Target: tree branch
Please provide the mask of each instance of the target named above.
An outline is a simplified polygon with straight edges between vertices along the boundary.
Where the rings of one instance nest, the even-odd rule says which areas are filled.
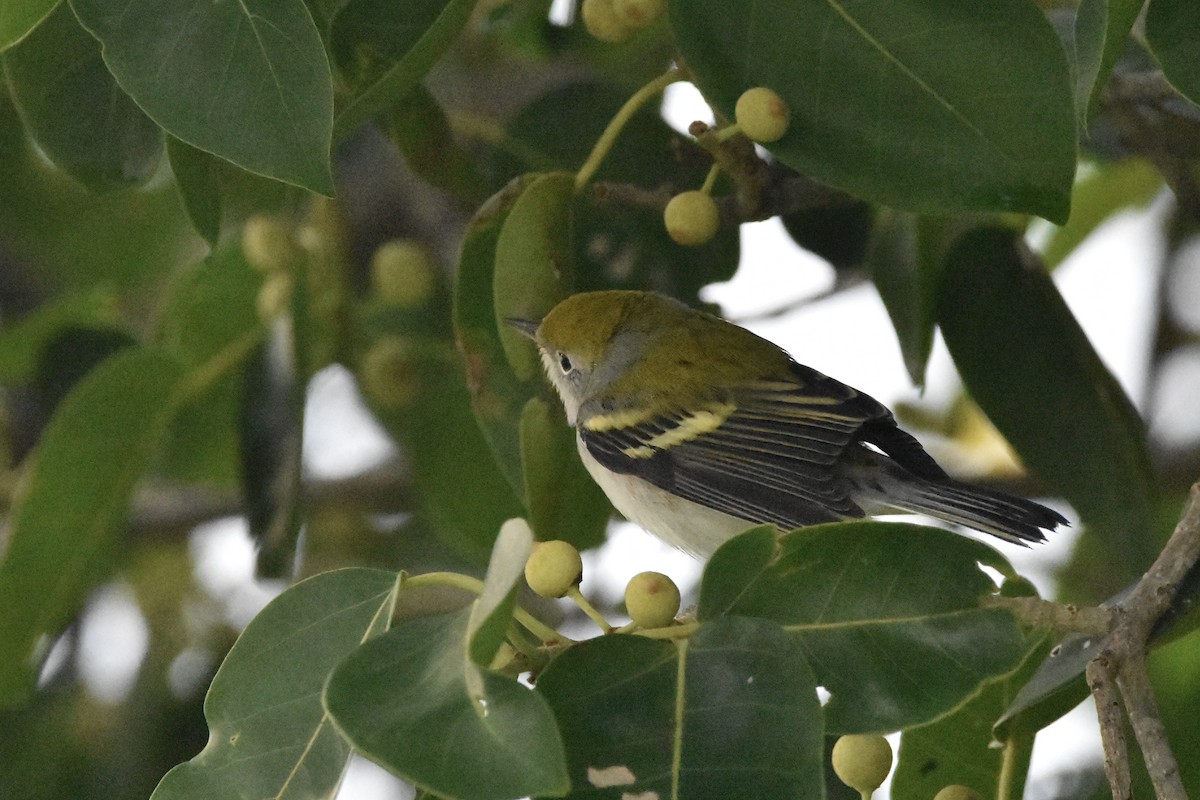
[[[1099,713],[1106,757],[1106,770],[1115,799],[1129,798],[1128,757],[1115,710],[1117,705],[1115,685],[1142,752],[1158,800],[1186,800],[1187,796],[1181,781],[1177,764],[1168,742],[1146,670],[1146,648],[1156,624],[1170,606],[1179,585],[1200,558],[1200,481],[1192,486],[1188,508],[1165,547],[1125,601],[1117,607],[1116,623],[1096,657],[1086,670]]]

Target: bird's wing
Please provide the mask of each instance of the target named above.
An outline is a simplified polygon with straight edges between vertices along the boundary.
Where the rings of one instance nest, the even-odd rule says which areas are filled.
[[[825,376],[797,365],[796,381],[764,381],[745,387],[726,399],[717,399],[693,408],[646,418],[623,412],[594,415],[580,424],[581,438],[591,455],[614,472],[634,475],[676,495],[753,523],[774,523],[785,529],[863,515],[863,510],[851,499],[836,464],[857,441],[870,441],[886,451],[889,444],[906,451],[910,440],[920,456],[934,464],[911,437],[896,428],[889,411],[873,399]],[[887,443],[874,442],[881,430]]]

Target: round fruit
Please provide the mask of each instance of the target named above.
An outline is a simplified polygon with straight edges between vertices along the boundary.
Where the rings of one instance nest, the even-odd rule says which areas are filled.
[[[525,567],[525,578],[531,589],[540,596],[552,598],[562,597],[574,586],[580,582],[582,574],[582,562],[578,550],[568,542],[558,540],[536,543]]]
[[[633,28],[626,24],[617,16],[614,6],[614,0],[583,0],[581,11],[582,18],[586,29],[594,37],[599,40],[610,43],[620,43],[628,40],[633,35]]]
[[[738,126],[746,136],[757,142],[765,143],[779,140],[786,132],[790,124],[790,109],[784,100],[772,90],[764,87],[756,87],[746,91],[738,99],[735,108],[735,117]]]
[[[434,292],[436,276],[435,268],[425,248],[417,242],[397,239],[384,243],[374,252],[371,268],[372,282],[375,292],[385,303],[406,308],[416,308],[425,304]]]
[[[948,785],[937,792],[933,800],[983,800],[982,796],[969,787],[962,785]]]
[[[613,9],[618,20],[626,26],[634,29],[647,27],[661,16],[665,8],[666,0],[612,0]]]
[[[637,574],[628,582],[624,597],[627,610],[634,624],[642,628],[657,628],[667,626],[673,622],[680,607],[680,593],[678,587],[671,578],[661,573],[648,571]]]
[[[673,197],[666,206],[664,213],[664,223],[668,233],[674,241],[681,245],[692,246],[705,244],[713,238],[719,229],[719,214],[715,201],[706,193],[698,190],[684,192]]]
[[[360,364],[358,378],[366,396],[382,408],[396,409],[409,405],[415,400],[419,390],[419,372],[416,353],[410,340],[398,335],[382,336],[372,344]]]
[[[259,289],[256,299],[256,312],[261,323],[268,325],[287,310],[291,301],[293,286],[291,276],[284,272],[274,272],[266,277]]]
[[[263,272],[273,272],[287,270],[300,256],[300,251],[293,237],[293,232],[290,226],[280,218],[267,215],[254,215],[247,220],[243,229],[242,244],[243,254],[247,262],[253,267]]]
[[[893,755],[890,745],[884,737],[879,735],[847,735],[839,738],[835,744],[831,756],[832,768],[842,782],[868,796],[882,784],[891,770]]]

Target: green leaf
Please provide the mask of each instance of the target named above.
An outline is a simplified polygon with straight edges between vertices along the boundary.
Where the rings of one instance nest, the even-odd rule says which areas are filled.
[[[387,629],[395,599],[396,573],[358,568],[323,573],[294,585],[269,603],[246,627],[220,667],[206,696],[204,710],[210,733],[208,745],[195,758],[172,769],[159,784],[151,800],[205,800],[217,797],[271,797],[280,800],[333,797],[350,754],[350,747],[335,730],[321,703],[323,685],[334,666],[364,641]]]
[[[1058,222],[1066,219],[1075,160],[1075,132],[1069,71],[1061,43],[1039,8],[1025,0],[965,4],[955,0],[920,0],[902,3],[873,0],[851,4],[821,0],[746,0],[718,4],[689,0],[671,0],[670,21],[680,51],[702,92],[729,119],[740,93],[759,84],[776,90],[790,106],[792,118],[789,133],[768,148],[778,159],[803,174],[869,200],[916,212],[999,210],[1032,212]]]
[[[102,43],[104,60],[122,88],[166,131],[194,147],[222,157],[248,170],[330,196],[334,189],[330,170],[333,94],[329,68],[318,32],[302,0],[243,0],[237,3],[213,3],[200,0],[135,0],[117,5],[101,0],[70,0],[83,25]]]
[[[1055,228],[1042,250],[1042,259],[1047,269],[1053,270],[1102,224],[1121,210],[1145,207],[1164,187],[1162,175],[1147,162],[1140,159],[1128,159],[1117,162],[1099,163],[1076,183],[1073,193],[1071,216],[1065,225]]]
[[[417,786],[443,797],[500,800],[528,795],[562,795],[569,789],[562,746],[553,716],[542,697],[511,679],[481,668],[469,661],[466,653],[469,609],[451,614],[405,621],[354,651],[333,671],[325,688],[324,702],[338,728],[356,750]],[[480,676],[478,695],[468,689],[468,674]]]
[[[506,324],[508,317],[538,321],[572,290],[573,282],[571,253],[572,207],[574,192],[574,176],[567,173],[551,173],[538,177],[528,184],[516,200],[504,221],[496,246],[493,288],[496,324],[509,365],[520,381],[531,381],[540,375],[541,363],[535,347],[526,337]]]
[[[163,146],[161,130],[116,83],[102,61],[99,44],[79,24],[67,3],[63,3],[22,42],[3,55],[10,91],[27,129],[43,152],[56,165],[93,189],[107,189],[136,184],[148,179],[161,160]]]
[[[433,96],[422,85],[417,84],[408,91],[402,100],[386,111],[382,125],[403,156],[408,167],[417,175],[434,186],[447,190],[461,200],[477,205],[486,200],[490,193],[470,154],[458,141],[446,114]]]
[[[213,248],[217,246],[220,236],[222,213],[222,201],[215,157],[185,143],[172,135],[167,138],[167,153],[183,206],[197,233]]]
[[[823,798],[821,714],[813,677],[797,647],[775,624],[757,619],[730,617],[705,623],[691,638],[672,643],[619,634],[601,637],[576,645],[551,663],[538,682],[538,690],[552,706],[564,738],[574,798],[682,797],[694,800],[709,798]]]
[[[905,365],[914,384],[923,386],[926,365],[932,348],[934,328],[935,282],[934,262],[929,256],[928,247],[922,247],[922,221],[910,214],[884,209],[878,213],[866,255],[866,264],[888,312],[899,341]]]
[[[1016,671],[985,683],[977,695],[953,713],[930,724],[907,730],[902,734],[897,768],[892,777],[891,800],[928,800],[945,786],[953,784],[969,786],[984,797],[999,796],[1000,775],[1006,770],[1012,781],[1008,797],[1022,797],[1032,751],[1034,729],[1011,730],[1006,740],[998,740],[992,728],[1016,693],[1034,672],[1051,647],[1045,634],[1031,634],[1028,653]]]
[[[334,57],[340,72],[361,90],[337,117],[338,139],[393,104],[414,88],[453,41],[466,23],[475,4],[475,0],[417,0],[404,3],[380,3],[373,0],[354,0],[345,5],[333,20],[331,37]]]
[[[61,404],[30,461],[11,511],[8,543],[0,569],[0,648],[0,705],[20,701],[28,694],[51,639],[77,614],[88,593],[109,573],[114,564],[116,537],[125,520],[129,495],[161,440],[173,412],[173,399],[184,373],[178,362],[154,350],[130,349],[116,355],[90,373]]]
[[[1200,61],[1200,6],[1190,0],[1153,0],[1149,5],[1145,21],[1145,36],[1151,50],[1163,70],[1164,75],[1177,90],[1194,103],[1200,105],[1200,70],[1196,69]]]
[[[1019,233],[1000,228],[979,228],[962,236],[947,255],[939,289],[938,316],[945,341],[971,395],[1031,469],[1070,501],[1088,523],[1106,528],[1132,546],[1130,558],[1153,557],[1140,533],[1153,518],[1153,481],[1141,420],[1115,379],[1102,363],[1042,266],[1022,246]]]
[[[552,411],[550,405],[540,397],[531,397],[520,417],[520,439],[525,488],[525,500],[530,516],[530,524],[540,540],[560,539],[569,541],[581,549],[598,545],[603,542],[611,507],[604,493],[581,465],[574,433],[557,407]]]
[[[19,42],[25,37],[44,19],[52,12],[60,0],[6,0],[0,7],[0,52]]]
[[[756,529],[730,540],[711,557],[702,580],[697,615],[702,622],[733,613],[776,621],[797,640],[818,680],[832,695],[824,707],[827,729],[838,733],[887,732],[928,721],[958,707],[988,679],[1013,669],[1026,651],[1013,617],[1003,610],[980,608],[980,599],[996,588],[976,564],[983,563],[1009,574],[1012,568],[986,544],[942,530],[898,523],[856,522],[812,526],[783,536],[776,547],[769,547],[768,529]]]
[[[472,606],[467,629],[469,655],[474,664],[485,667],[490,663],[504,640],[512,615],[517,587],[524,573],[525,565],[533,548],[533,534],[526,520],[517,518],[508,520],[502,525],[493,548],[481,594]]]
[[[1143,5],[1145,0],[1081,0],[1075,17],[1074,42],[1076,112],[1081,130],[1087,130],[1093,106],[1107,81],[1113,66],[1127,44],[1129,33]]]

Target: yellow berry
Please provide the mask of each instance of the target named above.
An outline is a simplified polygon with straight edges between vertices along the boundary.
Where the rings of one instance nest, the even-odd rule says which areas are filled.
[[[261,323],[268,325],[285,312],[290,306],[293,286],[291,276],[284,272],[274,272],[266,277],[259,289],[256,299],[256,312]]]
[[[581,14],[586,30],[595,38],[608,43],[620,43],[629,39],[633,33],[633,29],[622,21],[617,15],[614,6],[614,0],[583,0],[581,7]]]
[[[772,90],[764,87],[757,87],[748,90],[741,95],[737,101],[735,109],[736,122],[744,134],[752,140],[763,143],[776,141],[786,133],[790,124],[790,109],[784,100]]]
[[[612,0],[613,9],[617,19],[627,27],[635,29],[647,27],[661,16],[665,8],[666,0]]]
[[[664,223],[668,233],[675,242],[682,245],[693,246],[705,244],[715,236],[719,227],[719,213],[715,202],[707,193],[700,191],[688,191],[677,195],[670,200],[664,211]]]
[[[831,758],[833,770],[842,782],[863,794],[868,796],[881,785],[891,770],[893,755],[890,745],[884,737],[879,735],[847,735],[839,738],[832,751]]]
[[[374,291],[385,303],[406,308],[416,308],[425,304],[434,293],[436,275],[435,268],[429,255],[422,245],[410,240],[392,240],[381,245],[375,252],[372,259],[371,272]]]
[[[962,785],[948,785],[937,792],[933,800],[983,800],[982,796],[969,787]]]
[[[291,226],[278,217],[266,215],[254,215],[247,220],[243,229],[242,244],[243,254],[247,262],[253,267],[263,272],[272,272],[288,270],[300,256],[301,252],[295,240]]]
[[[359,367],[359,382],[366,396],[382,408],[395,409],[410,405],[416,398],[420,387],[418,360],[412,344],[408,339],[397,335],[388,335],[380,338],[370,346]]]
[[[637,574],[627,584],[624,597],[627,610],[634,624],[643,628],[657,628],[672,624],[680,607],[680,593],[678,587],[671,578],[661,573],[648,571]]]
[[[555,598],[564,596],[571,588],[580,582],[582,574],[582,562],[578,550],[568,542],[558,540],[536,543],[525,567],[525,578],[531,589],[540,596]]]

